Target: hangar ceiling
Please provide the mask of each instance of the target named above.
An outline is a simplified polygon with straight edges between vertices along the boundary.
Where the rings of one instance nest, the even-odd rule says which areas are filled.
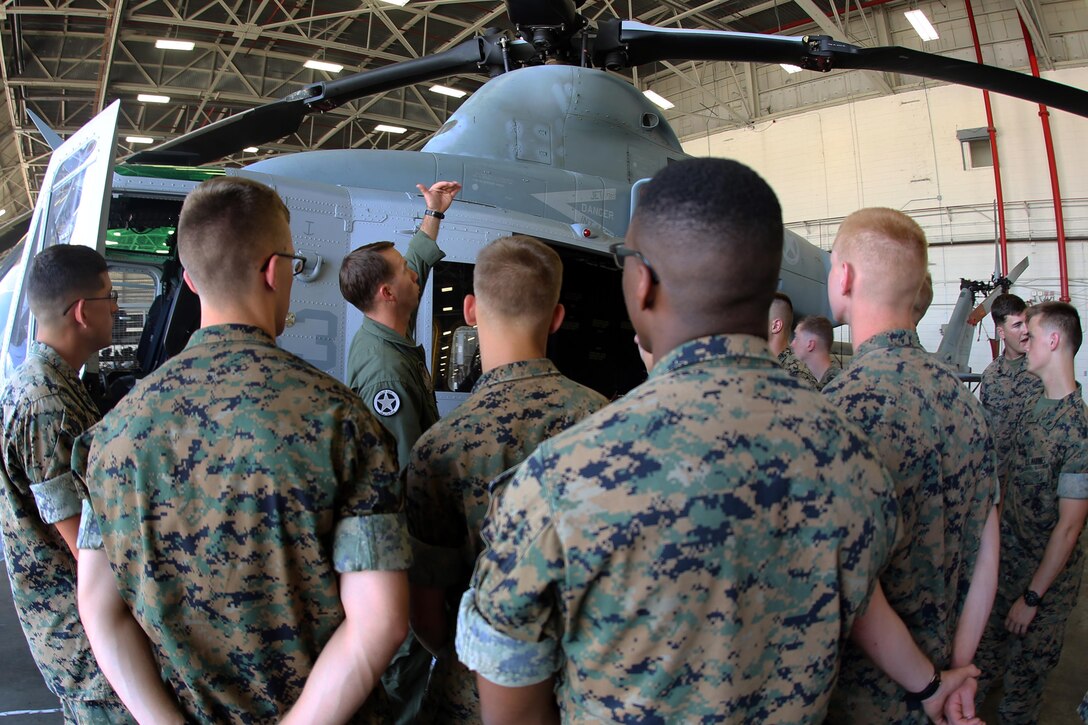
[[[305,85],[443,50],[486,28],[510,28],[504,4],[495,0],[410,0],[403,6],[377,0],[6,0],[0,3],[0,208],[14,216],[30,208],[50,151],[25,114],[31,109],[64,137],[117,98],[122,101],[119,147],[123,155],[147,147],[124,141],[126,136],[145,136],[160,142],[259,104],[278,99]],[[655,25],[797,35],[825,34],[863,46],[895,44],[974,60],[974,52],[962,0],[928,3],[900,0],[618,0],[589,0],[578,7],[591,22],[620,16]],[[743,125],[805,108],[918,87],[919,78],[874,72],[787,73],[781,68],[738,63],[674,62],[638,68],[628,76],[643,89],[652,88],[677,104],[665,114],[682,138]],[[360,99],[325,114],[309,116],[296,134],[224,162],[239,165],[262,155],[298,149],[331,148],[419,149],[461,102],[431,91],[428,83]],[[1088,56],[1088,4],[1081,0],[975,0],[985,61],[1022,70],[1027,64],[1019,18],[1023,18],[1044,69],[1083,64]],[[922,6],[941,32],[941,40],[924,45],[903,17],[903,10]],[[471,93],[487,80],[484,75],[468,75],[445,82]],[[343,65],[340,74],[303,67],[309,59]],[[192,50],[164,50],[155,46],[162,39],[193,42]],[[140,93],[170,97],[166,104],[137,101]],[[404,127],[401,135],[374,130],[381,123]]]

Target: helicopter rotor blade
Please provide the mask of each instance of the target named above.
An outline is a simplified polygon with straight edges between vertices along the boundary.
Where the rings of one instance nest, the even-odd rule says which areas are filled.
[[[564,27],[574,29],[581,27],[584,23],[578,14],[573,0],[506,0],[507,12],[511,23],[517,28],[544,27]]]
[[[475,71],[482,65],[502,65],[502,41],[486,36],[476,36],[442,52],[354,74],[341,79],[312,84],[282,99],[239,113],[150,149],[135,154],[126,159],[126,163],[172,164],[197,166],[235,153],[246,147],[280,139],[297,130],[305,116],[311,113],[328,111],[357,98],[429,80],[439,79],[456,73]]]
[[[601,23],[594,47],[594,62],[601,66],[616,69],[662,60],[710,60],[792,64],[809,70],[860,69],[908,74],[965,85],[1017,97],[1088,117],[1088,91],[1013,71],[895,46],[865,48],[838,41],[828,36],[789,37],[720,31],[659,28],[632,21],[613,20]]]

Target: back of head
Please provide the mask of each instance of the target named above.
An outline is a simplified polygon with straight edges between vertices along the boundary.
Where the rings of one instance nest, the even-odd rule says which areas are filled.
[[[394,276],[394,270],[382,252],[394,248],[394,243],[386,241],[380,241],[357,248],[347,255],[342,261],[339,273],[340,291],[345,300],[364,313],[371,310],[377,293],[381,285],[389,281]]]
[[[636,227],[639,249],[649,261],[670,298],[670,306],[689,321],[717,327],[720,332],[766,330],[766,314],[779,277],[784,233],[780,205],[772,189],[758,174],[737,161],[713,158],[698,158],[672,163],[657,173],[643,189],[632,223]]]
[[[1082,329],[1079,314],[1075,307],[1067,303],[1056,301],[1047,301],[1026,308],[1026,319],[1030,321],[1037,318],[1039,324],[1048,329],[1059,332],[1062,340],[1074,356],[1078,352],[1082,342]]]
[[[86,246],[62,244],[48,247],[36,255],[31,263],[27,278],[27,296],[32,313],[41,325],[51,325],[61,318],[65,309],[76,299],[97,294],[103,285],[102,274],[108,271],[106,260],[95,250]]]
[[[187,196],[181,211],[178,227],[178,251],[180,260],[202,296],[219,297],[236,293],[240,280],[249,279],[251,275],[244,273],[251,267],[255,272],[272,252],[285,251],[277,248],[276,230],[289,221],[289,211],[275,191],[266,185],[243,177],[223,176],[204,181]]]
[[[524,321],[533,325],[549,323],[559,299],[563,268],[558,254],[545,244],[531,237],[517,235],[498,239],[486,246],[478,255],[473,278],[474,294],[489,313],[510,320]]]
[[[915,325],[917,325],[925,315],[933,301],[934,293],[931,273],[927,271],[922,283],[916,295],[913,307],[913,314]]]
[[[927,271],[928,262],[927,241],[923,230],[912,218],[897,210],[885,208],[866,208],[849,215],[840,226],[834,245],[834,250],[839,262],[848,262],[856,268],[860,286],[854,293],[889,308],[913,310]]]
[[[793,328],[794,309],[790,297],[786,294],[782,292],[775,292],[769,308],[769,318],[771,321],[778,319],[782,321],[783,325],[783,333],[790,334]]]
[[[999,295],[995,298],[991,306],[991,317],[995,324],[999,325],[1005,322],[1006,318],[1010,315],[1016,315],[1023,314],[1027,308],[1026,304],[1019,296],[1009,293]]]
[[[822,316],[808,316],[801,318],[797,325],[797,332],[811,335],[817,342],[817,348],[829,354],[833,340],[833,328],[829,319]]]

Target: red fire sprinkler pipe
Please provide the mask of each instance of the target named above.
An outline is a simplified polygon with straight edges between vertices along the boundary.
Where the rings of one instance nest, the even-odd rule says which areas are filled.
[[[1049,119],[1049,109],[1044,105],[1039,103],[1039,115],[1041,119],[1052,189],[1055,216],[1058,253],[1060,285],[1060,302],[1070,302],[1067,261],[1066,256],[1066,243],[1061,196]],[[1033,76],[1039,77],[1039,67],[1031,38],[1022,18],[1018,15],[1027,50]]]
[[[983,94],[987,125],[992,157],[995,182],[1001,272],[1002,276],[1008,274],[1007,239],[1002,185],[995,124],[994,124],[989,92],[983,89]],[[965,6],[973,39],[977,62],[982,65],[983,61],[976,24],[970,0],[965,0]]]

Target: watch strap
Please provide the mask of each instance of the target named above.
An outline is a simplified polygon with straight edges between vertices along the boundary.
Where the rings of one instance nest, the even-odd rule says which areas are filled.
[[[430,216],[435,218],[441,220],[445,218],[445,214],[442,212],[430,209],[426,209],[424,213],[425,216]]]

